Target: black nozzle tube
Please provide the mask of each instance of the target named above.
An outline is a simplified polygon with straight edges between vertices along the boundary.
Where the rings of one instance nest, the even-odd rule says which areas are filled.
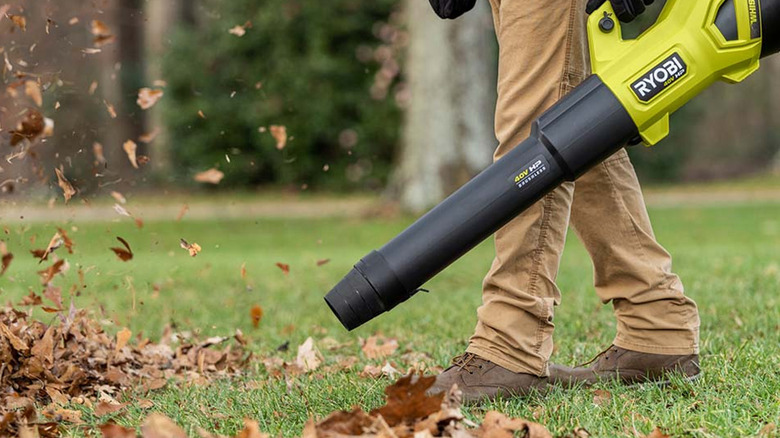
[[[436,207],[383,247],[362,259],[346,277],[327,294],[325,300],[344,326],[352,330],[405,301],[418,291],[423,284],[492,234],[531,205],[565,181],[572,181],[595,165],[614,153],[638,135],[638,130],[630,116],[614,95],[597,76],[592,76],[549,110],[534,123],[531,136]]]

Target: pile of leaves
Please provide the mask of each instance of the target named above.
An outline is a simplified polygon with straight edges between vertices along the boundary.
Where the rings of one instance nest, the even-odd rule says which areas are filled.
[[[57,313],[54,322],[48,325],[31,319],[27,313],[12,308],[0,312],[0,384],[3,389],[0,400],[0,436],[17,435],[33,424],[41,436],[56,434],[56,422],[81,423],[81,411],[62,409],[65,404],[78,404],[93,408],[109,409],[113,406],[119,406],[124,392],[132,388],[136,392],[162,388],[170,381],[206,384],[214,378],[236,376],[252,357],[244,349],[245,342],[240,332],[235,335],[236,343],[228,343],[229,338],[217,337],[198,342],[193,340],[173,343],[173,334],[169,329],[158,344],[138,337],[131,343],[133,333],[125,329],[112,336],[105,332],[100,322],[90,316],[89,312],[71,307],[69,311]],[[45,408],[41,412],[52,422],[40,422],[33,408],[36,404]]]
[[[311,421],[304,427],[302,438],[334,438],[351,436],[357,437],[410,438],[452,437],[461,438],[551,438],[552,436],[544,426],[520,419],[511,419],[495,411],[488,412],[480,426],[466,420],[461,411],[461,392],[454,386],[448,393],[431,396],[426,395],[426,390],[433,385],[435,378],[410,375],[402,378],[385,390],[387,401],[385,405],[368,413],[359,408],[334,413],[319,422]],[[168,418],[159,414],[152,414],[141,427],[142,436],[146,438],[158,437],[185,438],[188,434]],[[119,438],[136,437],[135,430],[126,428],[113,423],[107,423],[100,427],[105,438]],[[267,434],[260,432],[257,421],[245,420],[243,429],[234,437],[239,438],[269,438]],[[220,437],[199,429],[199,436],[206,438]]]

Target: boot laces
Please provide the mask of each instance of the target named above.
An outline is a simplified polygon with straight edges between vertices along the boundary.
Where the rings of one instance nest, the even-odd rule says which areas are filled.
[[[590,365],[598,360],[603,356],[605,360],[609,358],[608,354],[612,349],[616,349],[614,345],[610,345],[610,346],[599,353],[594,357],[588,361],[579,365],[577,365],[578,369],[580,367],[585,367],[589,365]]]
[[[452,365],[457,366],[460,370],[464,370],[473,375],[474,370],[478,368],[482,368],[482,365],[478,365],[475,361],[478,357],[476,354],[470,353],[466,353],[452,359]]]

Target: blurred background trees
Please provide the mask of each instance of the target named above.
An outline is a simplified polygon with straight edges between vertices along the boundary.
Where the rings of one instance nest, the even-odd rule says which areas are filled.
[[[53,168],[60,167],[83,196],[103,190],[194,187],[193,174],[212,168],[225,173],[225,178],[215,189],[284,188],[289,191],[373,191],[401,200],[410,209],[424,209],[444,197],[489,163],[495,142],[492,133],[496,51],[487,1],[458,21],[438,21],[423,0],[396,0],[307,2],[302,0],[25,0],[0,3],[0,59],[4,88],[0,103],[0,180],[4,195],[51,196],[57,185]],[[638,146],[630,150],[643,181],[670,182],[717,179],[766,173],[780,167],[780,79],[780,60],[767,60],[762,70],[739,87],[715,86],[674,116],[672,137],[650,151]],[[50,136],[10,146],[11,132],[32,107],[55,124]],[[138,91],[145,86],[164,92],[159,104],[144,112],[137,103]],[[137,145],[137,155],[149,157],[149,163],[135,170],[123,146],[130,140]],[[24,90],[29,81],[39,84],[43,98],[39,107]]]

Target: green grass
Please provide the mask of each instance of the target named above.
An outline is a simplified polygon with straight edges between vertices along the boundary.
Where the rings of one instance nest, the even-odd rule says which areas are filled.
[[[85,272],[87,288],[76,291],[76,304],[104,313],[118,324],[156,338],[167,323],[205,334],[230,334],[238,327],[251,338],[251,348],[262,356],[277,355],[289,360],[295,356],[295,347],[311,336],[353,343],[343,354],[359,355],[358,339],[379,332],[399,339],[402,349],[429,353],[440,366],[463,350],[474,326],[482,278],[491,262],[492,244],[485,243],[429,283],[432,294],[423,294],[353,333],[344,332],[321,298],[366,252],[380,246],[412,221],[408,219],[336,219],[151,222],[139,230],[130,222],[31,225],[7,224],[9,233],[2,237],[17,256],[5,277],[0,277],[0,300],[16,302],[31,289],[39,291],[38,265],[26,250],[44,247],[57,226],[65,226],[76,243],[76,254],[67,257],[72,269],[56,282],[66,290],[78,282],[78,268]],[[777,204],[705,208],[666,208],[650,212],[659,238],[675,256],[675,267],[701,310],[704,377],[696,384],[675,383],[667,388],[600,386],[613,395],[605,405],[593,404],[593,389],[556,390],[547,396],[498,402],[467,412],[475,420],[488,408],[539,421],[558,436],[581,426],[600,437],[649,433],[656,425],[675,436],[756,436],[766,423],[780,423],[780,208]],[[369,410],[381,403],[387,380],[362,379],[357,373],[369,361],[363,358],[353,371],[308,375],[286,381],[270,379],[258,364],[242,379],[216,382],[208,387],[177,386],[146,395],[156,407],[194,433],[196,427],[227,434],[237,431],[244,417],[254,418],[272,435],[296,436],[309,416],[321,417],[332,411],[360,405]],[[561,268],[559,282],[565,299],[556,316],[556,361],[570,364],[587,360],[610,343],[616,327],[608,306],[601,306],[592,290],[591,265],[585,252],[572,233]],[[129,263],[120,262],[107,248],[118,245],[115,236],[123,236],[132,246],[136,257]],[[137,426],[149,411],[133,406],[116,417],[121,424]],[[200,244],[204,251],[195,259],[178,247],[180,237]],[[260,303],[266,312],[259,329],[252,329],[249,308]],[[276,347],[289,340],[292,347],[288,353],[275,353]],[[274,265],[278,261],[292,266],[288,277]],[[48,322],[52,317],[36,309],[34,315]],[[239,269],[246,262],[248,278],[242,280]],[[327,265],[316,267],[319,259],[332,259]],[[87,414],[86,419],[94,425],[100,421]],[[337,359],[324,350],[326,361]]]

